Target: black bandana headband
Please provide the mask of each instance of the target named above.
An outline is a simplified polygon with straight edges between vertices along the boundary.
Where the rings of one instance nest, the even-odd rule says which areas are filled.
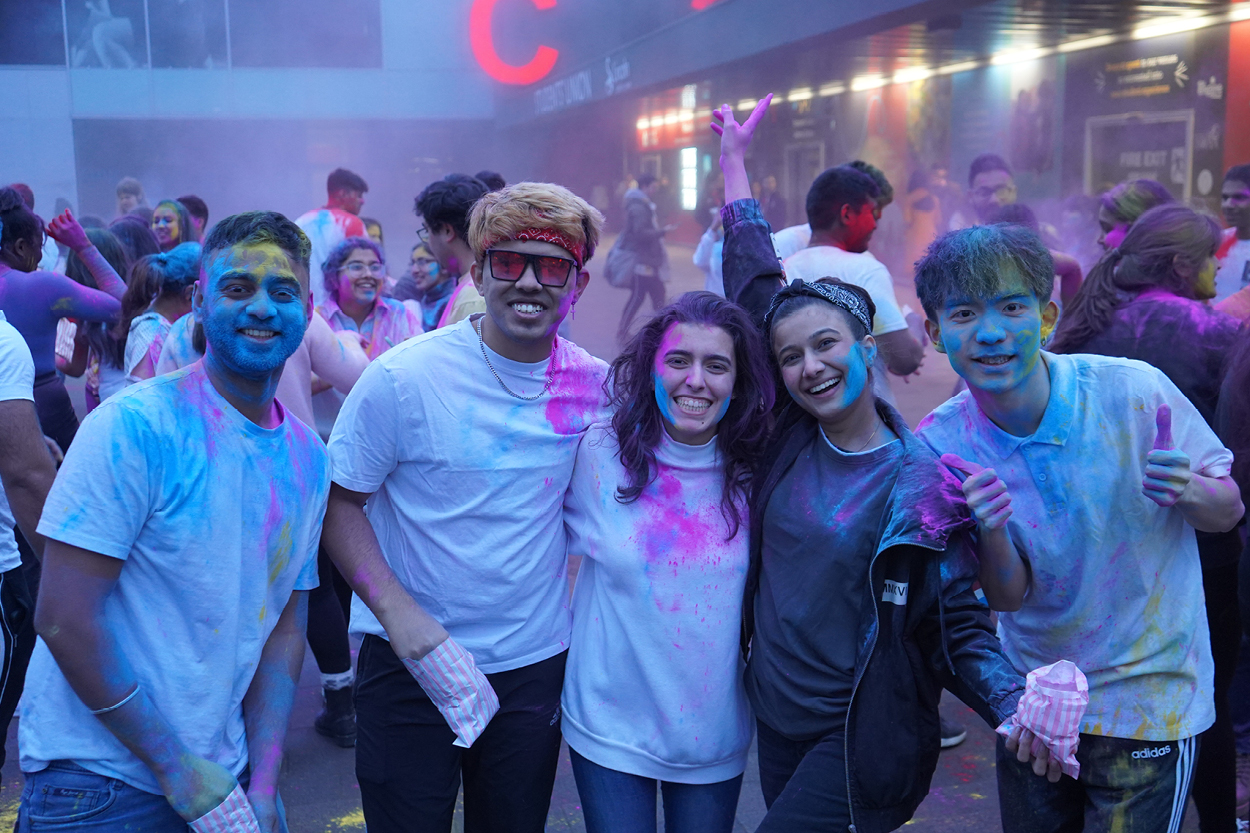
[[[841,285],[822,283],[809,283],[800,279],[795,281],[775,295],[764,318],[765,331],[770,333],[774,316],[781,305],[790,298],[806,295],[819,297],[847,312],[862,324],[867,334],[871,334],[873,329],[871,316],[867,305],[858,294]]]

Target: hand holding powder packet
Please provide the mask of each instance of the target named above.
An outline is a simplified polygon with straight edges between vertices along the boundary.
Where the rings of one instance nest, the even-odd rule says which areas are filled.
[[[483,732],[490,720],[499,709],[499,701],[490,683],[476,666],[471,655],[450,637],[420,660],[402,659],[403,663],[447,721],[457,738],[452,745],[468,748]]]
[[[1036,756],[1042,744],[1049,748],[1052,759],[1057,760],[1063,773],[1075,779],[1079,776],[1080,766],[1075,756],[1079,740],[1079,728],[1089,697],[1086,677],[1075,664],[1065,659],[1031,671],[1027,674],[1025,690],[1019,701],[1017,711],[995,731],[1006,738],[1017,725],[1035,734],[1031,752]]]
[[[190,829],[196,833],[260,833],[259,824],[242,785],[236,784],[235,788],[220,805],[189,824]]]

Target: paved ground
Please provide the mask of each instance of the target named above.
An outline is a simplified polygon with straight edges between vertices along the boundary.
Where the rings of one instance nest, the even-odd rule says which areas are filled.
[[[317,671],[310,653],[306,659],[291,724],[281,786],[292,833],[336,833],[365,830],[354,773],[354,750],[339,749],[315,733],[312,722],[320,707]],[[968,729],[967,742],[943,753],[929,795],[907,827],[925,831],[982,831],[990,833],[1001,830],[994,778],[994,740],[992,731],[971,710],[947,694],[942,711]],[[598,356],[611,360],[618,350],[614,336],[627,293],[596,279],[578,308],[572,327],[574,340]],[[912,425],[951,394],[956,378],[944,357],[930,349],[921,373],[906,384],[892,380],[902,414]],[[562,755],[547,825],[548,831],[580,831],[585,829],[566,750]],[[17,766],[16,720],[7,739],[8,760],[0,774],[0,830],[8,829],[15,818],[22,782]],[[754,831],[764,813],[753,748],[738,809],[736,831]],[[670,245],[674,276],[669,288],[670,296],[703,287],[703,276],[691,263],[692,248]],[[920,309],[910,286],[897,286],[899,300]],[[1185,825],[1186,833],[1198,830],[1192,809]],[[605,255],[612,240],[607,239],[600,250]],[[71,391],[80,405],[80,392],[72,385]],[[459,814],[453,828],[461,833]]]

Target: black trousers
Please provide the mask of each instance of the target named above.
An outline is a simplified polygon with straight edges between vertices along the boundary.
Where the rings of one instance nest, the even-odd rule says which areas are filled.
[[[79,424],[72,402],[64,383],[54,371],[36,378],[33,390],[35,405],[42,432],[56,441],[62,452],[67,452],[76,434]]]
[[[666,287],[657,270],[655,274],[649,275],[635,274],[630,296],[624,308],[618,330],[619,339],[624,341],[634,317],[640,309],[646,296],[650,295],[654,311],[659,311],[665,304]]]
[[[6,759],[4,743],[13,716],[24,688],[24,679],[36,639],[33,622],[34,600],[28,588],[25,566],[19,566],[0,574],[0,766]]]
[[[458,790],[464,778],[464,833],[543,833],[549,808],[561,743],[560,702],[567,652],[519,669],[487,675],[500,701],[500,710],[470,750],[451,745],[455,737],[440,713],[399,660],[386,640],[367,634],[359,651],[355,693],[357,720],[356,771],[368,833],[447,833],[451,828]]]
[[[757,747],[761,789],[768,812],[755,833],[806,833],[810,831],[846,831],[851,821],[845,755],[845,733],[839,730],[813,740],[795,741],[784,737],[757,719]]]
[[[348,625],[350,613],[351,590],[323,548],[318,550],[319,587],[309,592],[307,639],[319,669],[322,674],[340,674],[351,670],[350,644],[348,633]]]
[[[1193,780],[1192,794],[1202,833],[1233,830],[1236,826],[1235,740],[1229,702],[1229,694],[1238,657],[1241,639],[1241,623],[1238,599],[1238,564],[1203,569],[1203,582],[1214,667],[1214,694],[1216,718],[1214,724],[1200,735],[1201,743]]]

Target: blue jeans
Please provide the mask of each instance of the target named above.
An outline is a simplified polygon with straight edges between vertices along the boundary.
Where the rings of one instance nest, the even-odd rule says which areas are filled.
[[[1143,741],[1081,734],[1076,758],[1080,764],[1079,780],[1063,775],[1056,784],[1034,774],[1030,764],[1018,762],[1014,754],[1007,753],[1002,737],[997,740],[997,780],[1004,833],[1172,833],[1181,829],[1199,745],[1198,737],[1167,741]]]
[[[173,809],[165,797],[143,791],[120,780],[100,775],[67,761],[55,761],[43,770],[26,774],[15,833],[66,833],[70,831],[85,831],[89,833],[188,833],[188,824]],[[278,808],[281,831],[287,830],[283,806],[279,797]],[[239,780],[246,786],[247,772]]]
[[[588,833],[654,833],[657,829],[656,806],[658,782],[662,795],[666,833],[730,833],[733,827],[742,783],[742,775],[725,781],[709,784],[689,784],[661,781],[614,770],[593,763],[570,748],[570,756]]]

